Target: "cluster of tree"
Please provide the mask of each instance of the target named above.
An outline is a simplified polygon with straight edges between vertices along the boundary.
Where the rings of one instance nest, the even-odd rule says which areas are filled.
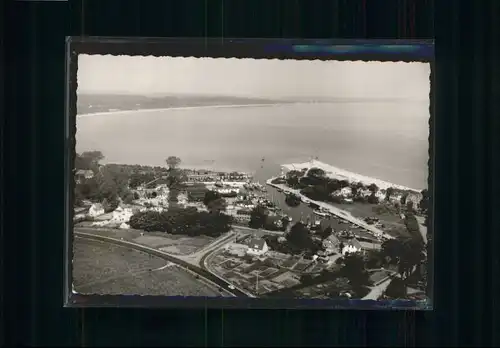
[[[227,207],[227,203],[224,199],[218,192],[210,190],[206,192],[203,201],[204,204],[211,213],[220,214],[224,211],[225,211]]]
[[[414,213],[412,212],[407,212],[405,215],[404,221],[407,231],[412,238],[417,239],[422,239],[422,236],[420,232],[420,227],[416,217]]]
[[[294,194],[287,194],[285,200],[285,202],[288,206],[292,207],[296,207],[300,205],[301,201],[300,197]]]
[[[285,254],[292,255],[297,255],[303,252],[300,248],[296,247],[288,242],[284,237],[277,236],[271,235],[265,235],[263,238],[266,242],[268,246],[271,250]]]
[[[130,189],[135,189],[140,186],[145,185],[146,185],[146,188],[153,189],[151,188],[156,188],[159,183],[159,182],[154,180],[158,179],[153,172],[150,172],[146,173],[133,173],[130,175],[129,184]]]
[[[174,205],[178,202],[178,197],[180,193],[184,186],[184,184],[187,180],[187,176],[183,170],[179,168],[181,161],[180,157],[173,156],[169,156],[166,160],[167,167],[166,176],[166,184],[169,190],[169,195],[168,197],[170,207]]]
[[[421,191],[421,193],[422,197],[419,203],[419,209],[425,214],[427,214],[429,206],[429,194],[427,189],[425,189]]]
[[[378,199],[375,194],[379,189],[376,184],[372,184],[367,186],[359,182],[353,183],[349,183],[349,181],[330,178],[326,175],[325,171],[319,168],[312,168],[307,171],[303,171],[293,170],[288,172],[285,177],[287,185],[296,189],[300,189],[302,194],[313,200],[337,202],[341,203],[341,198],[331,194],[343,188],[350,187],[354,200],[359,201],[366,202],[374,204],[378,203]],[[372,193],[367,197],[359,194],[363,190],[368,190]]]
[[[400,275],[400,279],[406,284],[410,277],[412,276],[417,279],[422,279],[422,275],[420,273],[421,265],[424,264],[427,258],[426,251],[427,246],[425,244],[420,238],[413,238],[403,239],[393,239],[383,242],[381,251],[371,251],[365,258],[366,267],[371,268],[378,268],[384,266],[397,266],[398,272]]]
[[[118,164],[112,164],[100,165],[100,161],[105,158],[101,151],[88,151],[81,154],[76,154],[75,161],[75,169],[91,170],[95,173],[94,177],[83,180],[75,185],[75,203],[78,205],[84,200],[103,203],[108,211],[116,209],[120,202],[129,203],[138,198],[131,190],[141,184],[150,182],[156,178],[162,178],[169,188],[169,203],[174,206],[186,180],[186,176],[183,170],[179,169],[181,161],[179,157],[171,156],[166,159],[167,168],[124,165]]]
[[[129,224],[132,228],[151,232],[156,231],[182,235],[195,236],[204,235],[216,237],[230,230],[232,221],[230,217],[224,214],[213,214],[206,212],[200,212],[195,208],[172,208],[167,211],[162,212],[150,211],[139,212],[133,215],[130,219]]]
[[[75,185],[75,202],[77,206],[84,200],[102,203],[106,212],[112,211],[117,208],[121,200],[127,204],[134,200],[134,196],[128,187],[128,177],[126,171],[122,168],[112,165],[107,165],[101,166],[99,162],[104,159],[104,155],[99,151],[83,152],[81,155],[77,154],[75,161],[75,167],[79,169],[92,170],[95,174],[92,178],[84,179]]]
[[[92,170],[96,174],[99,170],[99,163],[104,157],[101,151],[87,151],[80,154],[76,153],[75,157],[74,166],[75,170]]]
[[[287,185],[295,189],[300,189],[302,194],[313,200],[341,203],[343,198],[332,194],[348,186],[351,190],[352,201],[372,204],[379,204],[381,199],[375,194],[379,191],[379,187],[373,183],[368,185],[358,182],[351,183],[346,180],[341,180],[327,177],[325,171],[319,168],[312,168],[307,171],[292,170],[287,173],[284,179]],[[418,207],[413,207],[413,202],[408,200],[410,193],[409,191],[400,189],[394,187],[390,187],[385,190],[385,196],[384,201],[389,202],[396,195],[401,196],[399,200],[396,204],[400,207],[404,207],[408,211],[413,211],[417,208],[423,213],[427,212],[429,202],[428,191],[425,189],[421,191],[422,198],[419,203]],[[370,194],[366,194],[368,190]]]
[[[296,222],[291,228],[289,232],[286,236],[288,243],[301,250],[307,252],[314,253],[320,250],[321,246],[312,239],[311,233],[307,226],[301,222]]]
[[[250,220],[248,226],[251,228],[258,229],[262,228],[267,230],[276,231],[280,230],[283,231],[287,229],[289,222],[287,219],[283,218],[281,220],[281,227],[278,227],[275,222],[277,221],[275,217],[269,215],[268,209],[264,206],[260,204],[253,208],[250,214]]]

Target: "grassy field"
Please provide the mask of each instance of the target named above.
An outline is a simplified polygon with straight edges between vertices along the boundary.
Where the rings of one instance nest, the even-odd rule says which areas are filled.
[[[121,239],[161,250],[174,255],[187,255],[193,253],[202,248],[214,240],[214,238],[205,236],[191,237],[180,235],[175,235],[159,232],[146,232],[130,229],[114,229],[108,228],[75,226],[75,231],[94,234],[117,239]]]
[[[189,95],[175,96],[149,96],[100,94],[99,95],[87,94],[78,94],[77,109],[78,114],[92,113],[97,112],[106,112],[111,109],[120,110],[131,110],[148,109],[176,107],[197,106],[220,105],[255,104],[270,104],[278,102],[273,100],[250,98],[220,96],[193,96]]]
[[[75,291],[84,294],[111,294],[116,295],[120,294],[178,296],[221,296],[217,289],[205,284],[186,271],[162,259],[131,249],[106,243],[84,240],[77,237],[74,242],[73,279]]]

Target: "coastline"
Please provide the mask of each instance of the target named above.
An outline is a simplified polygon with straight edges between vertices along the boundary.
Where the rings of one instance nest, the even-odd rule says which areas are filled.
[[[328,211],[340,218],[348,221],[372,233],[376,236],[381,236],[387,239],[393,239],[396,238],[375,227],[366,223],[366,222],[353,216],[351,213],[338,208],[324,202],[312,200],[301,194],[299,190],[292,189],[285,185],[272,183],[273,180],[278,177],[272,177],[266,181],[266,184],[272,187],[278,188],[282,190],[287,193],[292,193],[302,198],[305,198],[309,201],[323,208],[328,209]]]
[[[419,194],[421,190],[388,182],[380,179],[374,178],[356,173],[333,166],[317,160],[311,160],[311,161],[299,163],[294,163],[281,165],[281,167],[287,170],[298,170],[314,168],[319,168],[325,171],[328,177],[341,180],[346,180],[350,182],[360,182],[367,185],[373,184],[377,185],[381,189],[386,189],[390,187],[405,191],[411,191]]]
[[[251,104],[231,104],[209,105],[189,106],[175,107],[153,108],[136,109],[120,110],[104,111],[100,112],[90,113],[77,114],[77,118],[108,115],[117,114],[128,114],[136,112],[155,112],[173,110],[181,110],[204,109],[233,108],[257,107],[276,106],[294,104],[304,104],[304,102],[299,102],[293,103],[273,103]]]

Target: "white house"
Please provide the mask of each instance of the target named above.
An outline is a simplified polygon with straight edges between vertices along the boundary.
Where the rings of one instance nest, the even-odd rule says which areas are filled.
[[[102,204],[98,203],[94,204],[89,208],[88,215],[91,217],[95,217],[104,214],[105,212],[103,207]]]
[[[363,249],[362,248],[359,242],[355,239],[351,239],[348,241],[344,242],[344,246],[342,250],[342,254],[345,255],[348,253],[356,253],[361,251]]]
[[[358,195],[361,197],[367,197],[371,195],[371,191],[368,189],[362,189],[358,190]]]
[[[376,197],[381,201],[385,200],[386,196],[386,194],[385,190],[378,190],[375,194]]]
[[[345,187],[340,190],[340,195],[341,195],[345,197],[349,197],[348,196],[352,195],[352,191],[351,187]]]
[[[131,208],[125,208],[119,207],[114,211],[113,210],[112,215],[111,222],[122,223],[128,223],[130,219],[133,214],[133,212]]]
[[[266,253],[269,249],[267,244],[264,239],[257,238],[253,238],[249,241],[248,245],[247,254],[254,256],[260,256]]]

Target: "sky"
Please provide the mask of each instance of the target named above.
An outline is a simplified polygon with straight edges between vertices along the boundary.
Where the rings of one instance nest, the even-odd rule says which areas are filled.
[[[162,94],[167,95],[177,94],[210,95],[262,98],[343,98],[398,99],[423,101],[429,98],[430,81],[430,64],[418,62],[334,61],[279,60],[257,59],[172,57],[135,56],[90,55],[80,54],[78,60],[78,92],[85,93],[105,94],[122,93],[140,95]]]

